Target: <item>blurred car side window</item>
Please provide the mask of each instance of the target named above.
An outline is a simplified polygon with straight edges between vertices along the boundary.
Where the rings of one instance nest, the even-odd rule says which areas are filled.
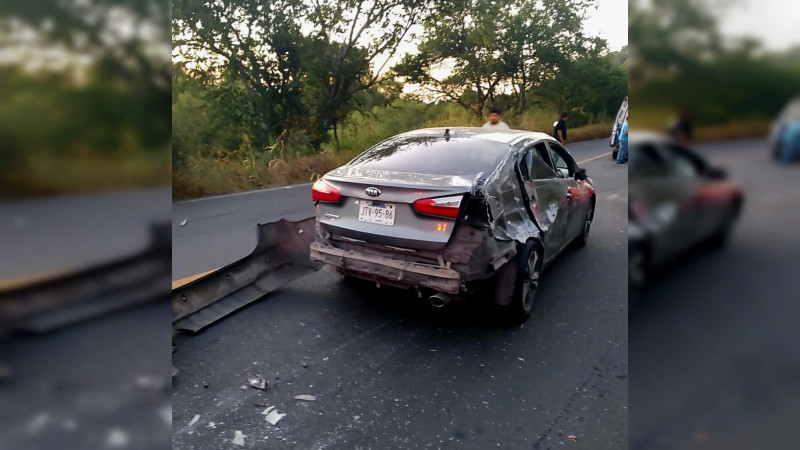
[[[558,174],[547,160],[548,156],[547,149],[543,143],[539,143],[529,150],[531,161],[531,173],[533,179],[548,179],[557,178]]]
[[[682,177],[686,177],[690,178],[699,176],[704,170],[701,166],[700,162],[691,157],[687,154],[687,150],[671,145],[666,145],[666,152],[668,160],[668,164],[673,174]]]
[[[669,170],[663,159],[656,148],[651,144],[642,144],[638,145],[632,145],[629,150],[629,176],[634,178],[639,177],[663,177],[669,175]]]
[[[572,176],[572,171],[569,164],[566,159],[561,153],[566,151],[555,143],[548,143],[549,150],[551,159],[556,170],[560,177],[565,178]]]

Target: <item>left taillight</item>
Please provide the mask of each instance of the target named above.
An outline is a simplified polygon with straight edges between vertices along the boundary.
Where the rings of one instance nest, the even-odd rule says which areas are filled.
[[[312,200],[315,202],[337,202],[341,200],[341,195],[339,191],[322,179],[320,179],[312,185]]]
[[[454,196],[450,197],[431,198],[418,200],[413,204],[416,211],[424,214],[455,219],[458,217],[462,196]]]

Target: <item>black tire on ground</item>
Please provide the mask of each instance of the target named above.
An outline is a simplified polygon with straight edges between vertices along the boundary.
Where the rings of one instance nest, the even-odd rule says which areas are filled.
[[[780,144],[776,143],[772,146],[772,150],[771,154],[773,159],[778,160],[780,159],[782,150]]]
[[[648,251],[644,244],[640,243],[633,243],[629,242],[628,271],[628,285],[629,311],[633,310],[639,298],[640,293],[644,287],[647,281],[650,269]]]
[[[742,199],[738,198],[733,204],[724,222],[716,233],[709,239],[708,244],[711,248],[720,248],[725,246],[729,240],[730,236],[731,235],[735,224],[741,212],[742,203]]]
[[[516,323],[522,322],[530,316],[534,307],[543,264],[543,254],[540,246],[535,240],[530,240],[521,247],[514,261],[507,263],[516,265],[516,274],[514,282],[514,289],[510,303],[506,305],[500,306],[504,319]]]
[[[595,208],[595,200],[593,197],[591,204],[584,221],[584,226],[582,232],[576,239],[574,243],[577,248],[582,248],[588,243],[588,239],[590,234],[590,230],[593,219]]]

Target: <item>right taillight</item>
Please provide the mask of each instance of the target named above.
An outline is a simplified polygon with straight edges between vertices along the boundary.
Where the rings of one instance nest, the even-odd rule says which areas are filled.
[[[341,200],[341,195],[339,191],[322,179],[320,179],[312,185],[312,200],[315,202],[337,202]]]
[[[413,205],[416,211],[420,213],[430,215],[455,219],[458,217],[462,196],[454,196],[450,197],[433,198],[417,200]]]

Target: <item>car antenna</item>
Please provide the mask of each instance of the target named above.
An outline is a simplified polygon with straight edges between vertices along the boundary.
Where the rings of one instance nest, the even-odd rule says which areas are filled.
[[[445,138],[448,143],[450,138],[451,137],[450,133],[450,129],[448,128],[446,128],[444,135]]]

